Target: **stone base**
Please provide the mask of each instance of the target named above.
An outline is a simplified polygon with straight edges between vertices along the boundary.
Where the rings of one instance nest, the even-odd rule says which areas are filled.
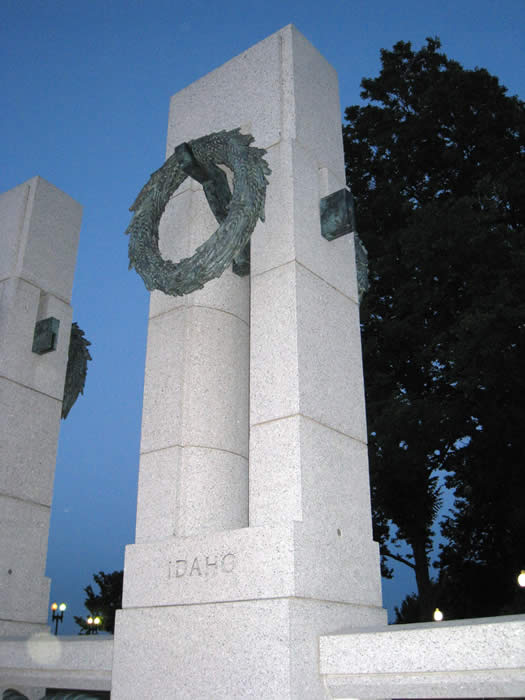
[[[311,527],[300,521],[271,527],[254,527],[210,533],[184,538],[173,537],[160,541],[126,546],[123,608],[150,607],[283,598],[313,599],[375,608],[381,606],[381,596],[378,546],[374,541],[346,528],[337,528],[329,522],[325,528],[315,522]]]
[[[117,612],[111,700],[131,700],[135,698],[192,699],[274,698],[304,700],[328,697],[319,670],[319,636],[356,626],[385,624],[385,611],[377,608],[295,598],[280,598],[267,600],[125,609]]]
[[[34,635],[39,635],[48,632],[49,628],[47,624],[43,624],[12,620],[4,620],[0,619],[0,637],[26,637],[28,638]]]

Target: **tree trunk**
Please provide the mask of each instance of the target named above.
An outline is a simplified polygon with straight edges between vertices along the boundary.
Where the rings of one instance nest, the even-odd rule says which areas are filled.
[[[435,607],[434,597],[429,572],[429,563],[426,548],[426,541],[422,538],[411,543],[414,556],[416,582],[418,590],[419,606],[419,622],[428,622],[432,620]]]

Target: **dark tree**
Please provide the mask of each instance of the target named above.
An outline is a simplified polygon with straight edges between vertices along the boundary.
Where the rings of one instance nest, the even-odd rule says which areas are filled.
[[[440,52],[440,40],[431,39],[417,52],[405,41],[381,52],[382,69],[376,79],[363,79],[361,97],[369,104],[347,108],[344,135],[347,176],[356,200],[359,233],[369,253],[371,287],[361,307],[375,536],[381,544],[383,571],[388,576],[387,556],[413,566],[418,584],[418,618],[430,620],[438,589],[432,583],[429,557],[442,496],[439,478],[448,473],[448,486],[456,490],[456,515],[446,521],[444,532],[450,543],[441,556],[441,572],[460,586],[464,559],[498,569],[502,557],[522,569],[524,536],[523,473],[519,455],[524,453],[523,422],[525,298],[524,215],[525,164],[525,106],[518,98],[506,96],[506,89],[484,69],[466,70]],[[412,554],[400,557],[394,547],[404,540]]]
[[[116,610],[122,608],[123,571],[117,571],[107,574],[102,571],[93,575],[94,580],[99,588],[99,594],[95,593],[91,585],[88,585],[84,590],[87,595],[85,602],[85,606],[93,618],[99,616],[101,619],[100,631],[105,631],[112,634],[114,631]],[[95,632],[96,626],[88,624],[85,618],[74,616],[76,624],[81,628],[79,634],[91,634]]]

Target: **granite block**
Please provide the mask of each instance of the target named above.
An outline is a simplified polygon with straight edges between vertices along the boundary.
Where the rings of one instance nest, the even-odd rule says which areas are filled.
[[[19,498],[47,506],[51,505],[57,445],[60,423],[61,402],[8,380],[0,377],[0,434],[8,437],[3,441],[0,463],[0,477],[3,493]]]
[[[329,167],[344,183],[344,154],[342,138],[340,101],[337,74],[335,70],[318,51],[293,25],[283,30],[283,42],[291,42],[293,80],[295,137],[304,148],[312,152],[320,167]]]
[[[123,700],[132,697],[172,697],[193,699],[278,698],[300,700],[326,697],[322,679],[318,673],[318,636],[328,629],[338,629],[357,620],[357,625],[365,616],[357,607],[321,602],[280,599],[146,609],[126,609],[118,612],[115,639],[115,664],[113,669],[112,700]],[[155,630],[155,634],[148,634],[148,630]]]
[[[386,612],[378,608],[374,609],[365,606],[336,604],[325,601],[314,601],[297,598],[289,601],[290,628],[291,670],[290,686],[294,689],[290,696],[299,700],[314,698],[327,698],[323,677],[319,673],[319,639],[321,635],[327,634],[327,630],[340,630],[346,627],[358,627],[362,625],[382,624],[386,623]]]
[[[252,278],[273,268],[295,260],[347,296],[357,301],[357,287],[355,277],[355,255],[353,237],[349,235],[329,242],[321,234],[320,211],[320,198],[345,186],[344,178],[338,181],[326,175],[323,183],[320,174],[328,172],[321,168],[311,152],[298,143],[281,141],[270,150],[266,157],[272,170],[267,191],[266,220],[257,226],[252,237],[252,253],[251,272]]]
[[[186,307],[182,306],[177,309],[150,320],[148,328],[148,339],[146,357],[141,443],[141,453],[182,444],[182,410],[185,379],[185,339],[189,313]]]
[[[294,146],[293,141],[280,141],[269,149],[265,157],[272,172],[268,179],[268,184],[266,193],[265,216],[264,223],[259,222],[252,235],[251,242],[251,266],[250,271],[252,280],[256,275],[294,260],[296,256],[296,244],[294,234],[294,178],[292,165]]]
[[[82,213],[82,207],[67,194],[59,190],[55,186],[37,176],[27,240],[32,242],[25,252],[21,276],[38,284],[40,288],[68,303],[71,298]]]
[[[295,416],[252,427],[250,463],[250,526],[272,526],[296,520],[301,522],[295,540],[295,565],[296,595],[358,602],[364,605],[381,606],[381,593],[378,546],[372,540],[372,533],[367,450],[365,444],[301,416]]]
[[[295,416],[252,426],[250,432],[249,522],[251,527],[264,526],[285,525],[295,521],[303,521],[303,496],[300,436],[300,416]]]
[[[27,202],[30,191],[30,183],[26,182],[6,192],[0,194],[0,229],[2,241],[2,255],[0,259],[0,281],[5,279],[15,274],[18,266],[20,246],[20,236],[23,228]]]
[[[323,165],[335,163],[340,169],[344,168],[340,119],[340,105],[336,71],[293,25],[288,25],[177,93],[171,99],[167,152],[168,157],[179,143],[219,130],[249,125],[259,147],[268,148],[280,140],[295,138],[311,149],[316,149]]]
[[[2,642],[2,638],[7,636],[20,637],[28,637],[34,634],[48,632],[47,620],[45,624],[5,620],[0,619],[0,645]],[[40,700],[41,694],[38,699]]]
[[[72,688],[90,690],[109,690],[111,686],[111,673],[113,657],[113,636],[81,637],[56,636],[45,632],[31,634],[25,639],[10,637],[0,640],[0,683],[18,689],[24,684],[63,688]]]
[[[1,495],[0,500],[0,550],[2,557],[2,567],[0,571],[0,617],[5,621],[15,621],[45,624],[47,620],[47,610],[50,580],[44,576],[46,561],[50,508]]]
[[[366,442],[367,438],[358,305],[302,266],[298,264],[296,272],[298,354],[299,372],[300,413],[349,436]]]
[[[181,307],[176,310],[154,318],[149,323],[141,449],[142,453],[178,445],[190,445],[222,449],[247,458],[248,452],[248,375],[249,367],[248,344],[248,327],[244,322],[231,314],[204,307]]]
[[[379,547],[371,538],[362,537],[358,532],[324,527],[305,526],[299,529],[300,535],[295,542],[295,593],[297,597],[323,600],[344,601],[365,607],[371,613],[382,615],[380,622],[386,622],[386,612],[382,610]]]
[[[23,576],[11,576],[12,581],[6,581],[7,573],[0,574],[0,584],[7,587],[0,592],[1,618],[0,616],[0,634],[23,634],[29,630],[38,631],[45,628],[47,624],[51,579],[43,576],[36,577],[30,564],[24,568]],[[19,566],[18,571],[22,571],[23,567]]]
[[[185,445],[213,447],[248,458],[249,352],[249,329],[246,323],[231,314],[202,307],[196,307],[188,311],[187,343],[185,350],[186,383],[184,389],[184,428],[183,439]]]
[[[37,176],[14,189],[1,195],[0,210],[6,213],[6,218],[0,218],[3,236],[7,238],[9,254],[4,260],[0,270],[0,279],[9,276],[21,277],[27,281],[69,303],[71,296],[82,211],[82,207],[70,197],[42,178]]]
[[[303,148],[298,144],[294,144],[293,153],[294,188],[293,196],[294,222],[295,260],[346,296],[357,300],[355,282],[355,255],[352,235],[344,236],[334,241],[327,241],[321,234],[320,203],[321,197],[325,196],[320,190],[320,168],[319,161],[315,161],[311,152]],[[336,190],[341,189],[346,185],[342,177]]]
[[[300,427],[300,451],[302,458],[302,487],[303,521],[317,526],[321,524],[333,532],[342,531],[344,536],[351,533],[365,540],[372,539],[371,508],[370,500],[367,445],[362,442],[304,417],[296,418]]]
[[[380,673],[425,673],[434,671],[447,672],[513,668],[520,665],[525,666],[525,615],[516,615],[448,621],[440,623],[431,622],[365,629],[350,633],[326,636],[321,639],[321,656],[323,673],[339,674],[351,672],[355,674]]]
[[[136,522],[136,534],[135,541],[138,543],[161,540],[173,537],[175,529],[175,518],[177,502],[177,486],[179,482],[181,453],[182,447],[177,446],[146,453],[141,455],[140,459]]]
[[[70,306],[54,296],[42,293],[37,287],[19,278],[14,277],[0,282],[0,375],[47,395],[62,401],[70,338],[72,317],[72,311]],[[58,340],[56,350],[41,355],[31,352],[36,321],[51,317],[59,319]]]
[[[489,669],[475,672],[469,672],[409,674],[368,675],[350,679],[346,676],[328,676],[325,681],[329,698],[340,698],[346,700],[357,697],[364,700],[374,700],[385,697],[392,698],[413,698],[417,700],[448,697],[469,699],[478,698],[484,700],[488,698],[521,698],[525,684],[525,669],[510,670]]]
[[[33,352],[33,375],[32,386],[37,390],[57,398],[62,402],[64,393],[65,377],[69,355],[72,321],[72,307],[53,295],[43,294],[40,299],[37,319],[53,317],[58,319],[60,323],[56,350],[46,354],[47,364],[35,362],[37,356]]]
[[[219,531],[246,527],[248,523],[248,459],[230,452],[200,447],[191,446],[180,449],[180,468],[179,491],[176,505],[174,534],[178,536],[188,536],[198,533]]]
[[[231,267],[225,270],[220,278],[210,280],[203,288],[192,293],[188,299],[188,305],[199,306],[224,312],[233,316],[245,324],[249,326],[250,314],[250,276],[241,277],[233,273]]]
[[[249,527],[236,530],[216,531],[191,536],[167,538],[161,541],[137,543],[126,548],[124,594],[124,607],[146,607],[295,596],[314,599],[353,603],[380,610],[379,554],[376,544],[354,532],[339,536],[336,530],[321,526],[317,528],[296,522],[287,526]]]
[[[134,697],[172,697],[196,700],[200,698],[285,698],[290,670],[288,654],[289,624],[286,601],[262,601],[255,602],[145,609],[123,610],[118,612],[115,639],[115,662],[112,683],[112,700],[127,700]],[[154,635],[147,634],[148,629],[156,630]],[[140,642],[141,638],[148,641],[144,644]]]
[[[202,532],[240,528],[248,524],[247,502],[248,478],[248,463],[246,458],[224,451],[198,447],[172,447],[142,455],[140,464],[137,513],[136,543],[150,542],[178,536],[186,536]]]
[[[177,93],[171,98],[168,131],[167,156],[171,155],[175,147],[181,143],[223,129],[228,130],[249,124],[257,146],[267,148],[280,139],[281,107],[280,48],[282,40],[280,34],[276,33],[256,45]]]
[[[319,185],[320,198],[326,197],[342,189],[347,189],[346,180],[345,175],[340,173],[336,174],[330,169],[327,167],[320,167],[318,171]]]
[[[251,287],[250,379],[250,416],[251,426],[266,421],[297,414],[300,410],[297,326],[296,275],[296,265],[292,262],[252,278]]]
[[[414,697],[421,698],[444,697],[516,697],[524,686],[525,676],[525,615],[516,615],[445,622],[365,628],[341,634],[322,636],[320,640],[320,668],[333,697]]]
[[[301,265],[290,263],[257,276],[252,281],[251,378],[251,420],[253,425],[298,413],[362,441],[367,441],[358,307],[356,303],[333,288]]]
[[[301,416],[293,416],[253,426],[250,439],[250,525],[259,526],[290,522],[294,520],[320,525],[326,524],[329,529],[349,531],[357,530],[363,538],[372,538],[367,449],[366,445],[341,433]]]
[[[0,282],[0,374],[5,377],[13,376],[17,381],[30,384],[31,369],[26,369],[27,365],[33,365],[32,348],[35,325],[38,319],[38,314],[41,292],[36,286],[13,276]]]
[[[147,607],[266,598],[293,595],[294,587],[293,553],[294,541],[294,528],[282,526],[273,528],[245,528],[185,537],[179,537],[168,540],[126,546],[123,606],[127,608],[134,607]]]

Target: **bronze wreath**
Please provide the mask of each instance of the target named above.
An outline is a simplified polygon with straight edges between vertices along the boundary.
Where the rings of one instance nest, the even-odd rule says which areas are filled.
[[[162,167],[151,175],[130,209],[134,214],[126,233],[130,235],[128,251],[130,264],[142,278],[148,291],[157,289],[171,295],[184,295],[201,288],[206,282],[221,275],[230,263],[237,263],[237,272],[242,272],[242,257],[258,219],[263,221],[267,181],[266,176],[271,172],[263,157],[265,150],[250,146],[254,137],[241,134],[239,129],[211,134],[178,146]],[[206,242],[197,248],[193,255],[176,263],[162,258],[159,249],[159,223],[167,203],[176,190],[189,175],[201,182],[211,208],[219,224],[218,228]],[[221,163],[233,171],[234,185],[231,194],[225,173],[219,168]]]

